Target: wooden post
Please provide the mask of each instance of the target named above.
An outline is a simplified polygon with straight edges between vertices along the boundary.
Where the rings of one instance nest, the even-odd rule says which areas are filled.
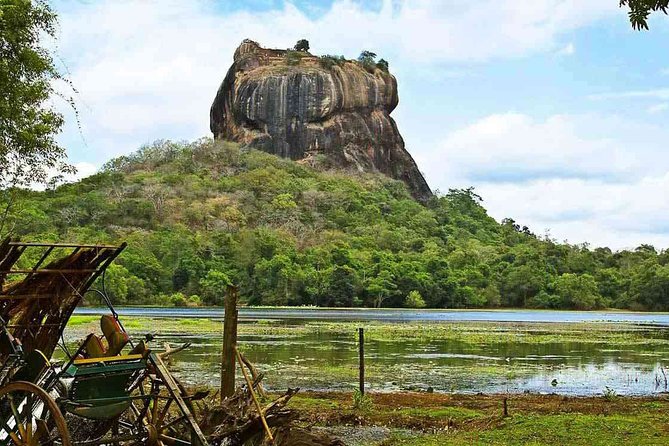
[[[358,328],[359,346],[359,390],[361,395],[365,395],[365,375],[364,352],[364,328]]]
[[[221,400],[233,395],[235,387],[236,353],[238,312],[237,308],[238,292],[237,288],[229,285],[224,303],[224,337],[222,353],[221,374]]]
[[[503,402],[503,417],[507,417],[509,416],[508,407],[508,398],[506,397],[504,397]]]

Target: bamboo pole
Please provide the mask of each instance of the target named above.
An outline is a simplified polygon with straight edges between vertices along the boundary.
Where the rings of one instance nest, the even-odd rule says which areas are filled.
[[[271,432],[264,415],[264,411],[257,398],[253,389],[253,384],[251,380],[245,367],[245,365],[241,355],[235,346],[234,350],[236,354],[239,365],[241,369],[249,390],[262,422],[264,428],[269,439],[272,444],[274,443],[274,439]]]

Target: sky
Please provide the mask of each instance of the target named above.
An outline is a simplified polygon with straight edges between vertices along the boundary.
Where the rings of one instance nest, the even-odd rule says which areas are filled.
[[[68,123],[59,138],[82,177],[91,174],[106,161],[158,139],[192,140],[209,135],[209,107],[232,61],[233,50],[247,37],[267,47],[287,48],[303,37],[309,40],[313,54],[341,54],[353,59],[363,50],[371,50],[388,61],[399,86],[400,106],[392,113],[410,151],[431,187],[445,194],[450,188],[474,187],[491,215],[499,220],[509,217],[537,233],[557,240],[623,249],[649,243],[660,249],[669,248],[669,60],[669,18],[658,14],[650,20],[650,31],[633,31],[617,0],[405,0],[355,1],[351,0],[295,1],[271,0],[190,1],[52,0],[61,21],[55,52],[75,87],[80,121],[63,105]]]

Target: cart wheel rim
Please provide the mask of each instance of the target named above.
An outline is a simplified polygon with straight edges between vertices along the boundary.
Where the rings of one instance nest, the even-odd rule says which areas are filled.
[[[64,418],[56,403],[50,395],[41,388],[29,382],[17,381],[0,388],[0,440],[0,445],[27,446],[37,446],[50,445],[71,446],[70,435]]]

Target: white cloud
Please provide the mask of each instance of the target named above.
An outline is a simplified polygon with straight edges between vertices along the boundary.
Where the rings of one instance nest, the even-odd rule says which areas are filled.
[[[426,167],[428,182],[436,188],[446,190],[450,187],[467,187],[473,185],[484,198],[486,208],[498,219],[511,217],[540,234],[549,227],[555,237],[576,242],[589,241],[595,245],[608,245],[616,248],[633,247],[643,242],[655,243],[664,249],[669,246],[669,156],[662,146],[669,138],[669,129],[611,116],[589,115],[557,115],[539,120],[517,112],[488,116],[447,135],[437,150],[417,156],[419,165]]]
[[[97,172],[98,168],[93,164],[86,162],[80,162],[73,165],[76,169],[76,173],[73,175],[69,175],[65,177],[65,181],[70,182],[74,182],[92,175]]]
[[[543,120],[534,119],[528,115],[510,112],[488,116],[451,133],[432,151],[418,154],[419,164],[426,167],[428,176],[437,184],[458,181],[523,182],[540,178],[595,178],[609,181],[640,174],[650,165],[659,167],[658,161],[665,161],[665,166],[669,164],[669,155],[662,155],[664,142],[669,135],[663,128],[645,124],[633,123],[618,117],[591,115],[555,115]]]
[[[659,103],[651,106],[647,108],[648,113],[655,114],[665,111],[669,109],[669,103],[665,102],[661,103]]]
[[[634,182],[613,184],[599,181],[547,179],[535,181],[525,184],[481,184],[476,191],[483,196],[488,210],[495,218],[513,217],[519,224],[527,225],[538,235],[549,227],[553,236],[561,241],[565,239],[573,243],[588,242],[594,246],[609,246],[615,249],[633,248],[642,243],[652,243],[658,248],[669,248],[669,201],[666,197],[669,190],[669,171],[665,175],[647,177]]]
[[[662,89],[640,90],[606,93],[589,95],[587,99],[594,100],[624,99],[635,98],[646,98],[662,100],[669,100],[669,88]]]
[[[59,50],[72,75],[72,81],[77,89],[84,137],[90,148],[76,153],[90,161],[100,162],[158,138],[190,139],[208,134],[208,110],[216,90],[231,62],[233,51],[243,38],[252,38],[267,46],[288,47],[301,37],[309,38],[314,52],[341,54],[354,58],[363,49],[372,49],[383,55],[400,69],[424,70],[431,65],[464,63],[525,56],[543,51],[556,51],[558,37],[619,10],[610,0],[541,0],[520,3],[514,0],[466,2],[399,1],[385,0],[379,10],[369,10],[351,0],[338,0],[316,17],[309,16],[288,1],[276,9],[259,12],[237,11],[223,14],[216,3],[204,0],[184,2],[174,0],[155,2],[104,0],[84,3],[62,2],[56,4],[61,23]],[[69,124],[63,139],[69,146],[81,146],[83,142],[75,125]],[[463,71],[456,67],[446,72],[459,73]]]
[[[570,43],[558,51],[557,52],[556,54],[560,56],[570,56],[574,54],[575,52],[575,47],[573,43]]]
[[[47,173],[47,178],[50,180],[59,179],[55,184],[72,183],[92,175],[98,171],[97,166],[87,162],[79,162],[72,165],[77,171],[73,174],[62,174],[55,168],[49,169]],[[32,189],[41,191],[45,189],[46,185],[43,183],[33,183],[28,186]]]

